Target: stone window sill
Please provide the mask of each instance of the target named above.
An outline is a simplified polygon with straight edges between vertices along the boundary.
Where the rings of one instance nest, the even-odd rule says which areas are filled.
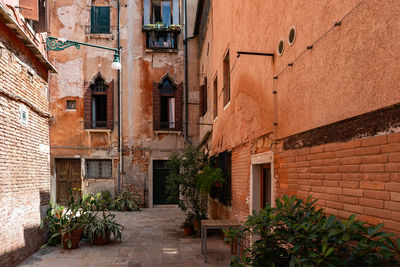
[[[100,39],[113,40],[114,38],[112,33],[102,34],[98,34],[90,33],[88,34],[87,34],[89,38],[89,40],[92,39]]]
[[[178,136],[182,135],[182,132],[181,131],[167,130],[156,130],[158,131],[154,131],[155,136],[156,135],[163,134],[178,135]]]
[[[147,53],[167,53],[176,54],[178,53],[178,49],[150,49],[146,48],[145,51]]]
[[[91,132],[98,133],[107,133],[107,134],[111,133],[112,130],[110,129],[98,129],[94,128],[96,129],[85,129],[86,132],[91,133]]]

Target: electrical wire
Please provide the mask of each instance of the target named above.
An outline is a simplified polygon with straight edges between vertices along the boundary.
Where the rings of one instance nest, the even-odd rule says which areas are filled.
[[[276,79],[281,75],[291,66],[293,66],[296,61],[301,57],[309,50],[313,49],[315,45],[319,42],[326,36],[335,28],[339,26],[341,26],[343,20],[349,16],[352,13],[359,7],[360,7],[363,2],[365,2],[365,0],[362,0],[349,11],[338,21],[334,23],[331,27],[316,40],[304,50],[297,56],[295,57],[293,61],[286,66],[276,75],[275,75],[274,79]]]

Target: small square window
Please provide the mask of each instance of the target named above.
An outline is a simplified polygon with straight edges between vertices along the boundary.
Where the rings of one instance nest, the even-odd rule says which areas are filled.
[[[112,161],[110,160],[103,160],[87,159],[86,162],[86,178],[112,178]]]
[[[67,100],[66,105],[66,109],[69,110],[76,110],[76,100]]]
[[[20,123],[23,125],[28,125],[28,112],[27,108],[23,105],[20,106],[19,114],[20,116],[19,115]]]

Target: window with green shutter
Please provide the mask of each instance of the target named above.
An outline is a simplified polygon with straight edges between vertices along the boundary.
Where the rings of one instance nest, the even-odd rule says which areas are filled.
[[[90,33],[97,34],[105,34],[110,33],[110,7],[102,6],[92,6],[91,9],[91,29]]]

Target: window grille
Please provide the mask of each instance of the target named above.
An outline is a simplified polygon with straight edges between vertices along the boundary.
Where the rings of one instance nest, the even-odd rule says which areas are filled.
[[[110,160],[101,160],[89,159],[87,160],[86,161],[86,178],[112,178],[112,161]]]

